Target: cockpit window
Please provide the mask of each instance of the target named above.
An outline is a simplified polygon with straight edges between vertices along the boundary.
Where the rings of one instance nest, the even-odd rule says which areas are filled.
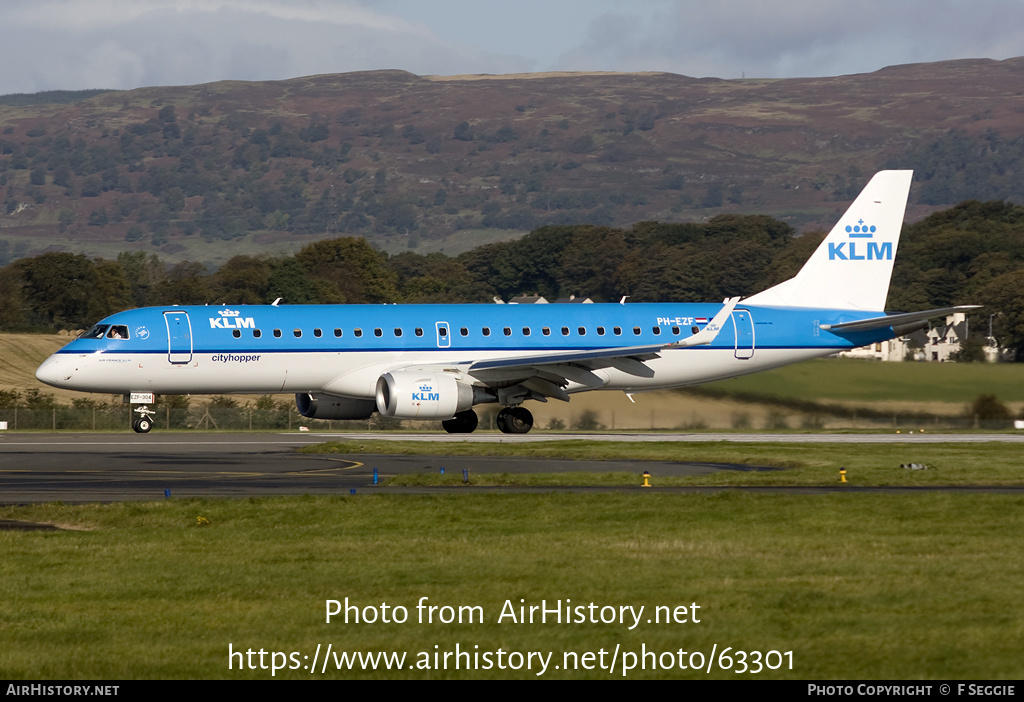
[[[101,324],[97,324],[82,334],[80,338],[87,339],[102,339],[108,330],[109,325]]]
[[[128,339],[129,335],[127,325],[111,325],[106,337],[109,339]]]

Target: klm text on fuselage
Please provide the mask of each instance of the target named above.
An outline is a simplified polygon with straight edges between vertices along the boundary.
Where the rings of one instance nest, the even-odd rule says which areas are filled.
[[[229,317],[223,318],[209,318],[211,328],[230,329],[255,329],[255,324],[254,318],[248,317],[249,318],[233,317]]]

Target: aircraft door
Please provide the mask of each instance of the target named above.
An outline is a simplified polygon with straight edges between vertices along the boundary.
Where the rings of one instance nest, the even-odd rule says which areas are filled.
[[[447,322],[436,322],[435,324],[437,337],[437,344],[438,348],[450,348],[451,344],[450,331],[449,326]]]
[[[745,360],[752,358],[754,354],[755,345],[754,328],[752,317],[749,311],[744,309],[735,309],[731,315],[735,331],[735,358]]]
[[[186,311],[169,311],[164,313],[168,336],[168,361],[173,364],[184,364],[191,362],[193,348],[190,321]]]

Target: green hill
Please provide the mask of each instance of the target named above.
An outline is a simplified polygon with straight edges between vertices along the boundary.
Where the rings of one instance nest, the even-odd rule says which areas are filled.
[[[910,166],[919,172],[910,219],[966,198],[1024,200],[1024,187],[1014,168],[1024,154],[1024,123],[1018,118],[1024,59],[959,61],[891,67],[868,75],[782,80],[696,79],[665,73],[423,77],[392,70],[265,82],[228,81],[206,85],[0,97],[0,263],[52,249],[112,257],[122,249],[156,251],[166,258],[219,264],[236,252],[293,251],[304,242],[340,234],[359,234],[384,251],[455,252],[495,239],[514,237],[543,225],[574,223],[623,226],[646,220],[693,221],[718,213],[754,213],[774,215],[801,229],[829,224],[875,169]]]

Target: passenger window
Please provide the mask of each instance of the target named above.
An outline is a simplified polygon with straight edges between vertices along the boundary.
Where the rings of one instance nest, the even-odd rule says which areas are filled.
[[[618,336],[622,334],[622,332],[621,327],[616,326],[614,327],[613,328],[613,334]]]
[[[597,334],[600,336],[604,336],[605,334],[605,328],[602,326],[598,326],[596,329]]]
[[[400,337],[404,334],[401,328],[394,328],[394,336],[396,337]]]
[[[128,328],[124,325],[112,325],[107,335],[107,338],[112,339],[128,339]]]
[[[358,337],[361,337],[363,333],[361,328],[356,328],[353,330],[354,336]]]
[[[652,329],[653,334],[657,336],[661,334],[661,328],[657,326],[653,326]]]
[[[234,329],[232,333],[234,338],[236,338],[236,339],[241,337],[241,331],[237,329]]]
[[[680,333],[680,328],[677,326],[673,326],[672,329],[672,334],[678,336]]]
[[[582,327],[578,327],[578,333],[581,337],[586,335],[586,328],[581,326]]]
[[[322,336],[322,330],[318,328],[315,328],[313,332],[315,337],[317,338],[321,338]]]
[[[261,338],[261,330],[259,329],[253,329],[252,334],[254,338]]]
[[[334,331],[334,336],[338,338],[342,337],[343,333],[341,328],[335,328]]]
[[[506,336],[511,336],[511,328],[507,327],[503,327],[503,334]]]
[[[489,327],[483,327],[482,330],[482,335],[486,337],[489,337],[491,332]]]
[[[446,338],[448,334],[448,330],[447,327],[438,327],[438,333],[439,337],[444,338]]]
[[[551,332],[549,327],[543,327],[542,330],[542,334],[545,336],[549,336]]]
[[[280,329],[274,329],[273,333],[275,338],[279,338],[283,335]]]
[[[522,330],[523,336],[529,336],[531,335],[531,331],[529,327],[523,327]]]
[[[634,327],[633,328],[633,333],[638,336],[642,333],[640,327],[636,326]]]
[[[424,332],[422,328],[417,327],[416,329],[415,327],[415,336],[420,337],[422,337]]]
[[[293,329],[293,334],[295,338],[301,338],[303,332],[299,329]]]
[[[561,333],[564,337],[569,335],[569,328],[567,327],[562,327],[561,329]]]
[[[375,327],[374,332],[375,337],[381,337],[382,335],[382,329],[380,328],[376,328]]]
[[[460,329],[460,335],[464,337],[468,336],[468,328],[464,327],[463,327],[461,328]]]

